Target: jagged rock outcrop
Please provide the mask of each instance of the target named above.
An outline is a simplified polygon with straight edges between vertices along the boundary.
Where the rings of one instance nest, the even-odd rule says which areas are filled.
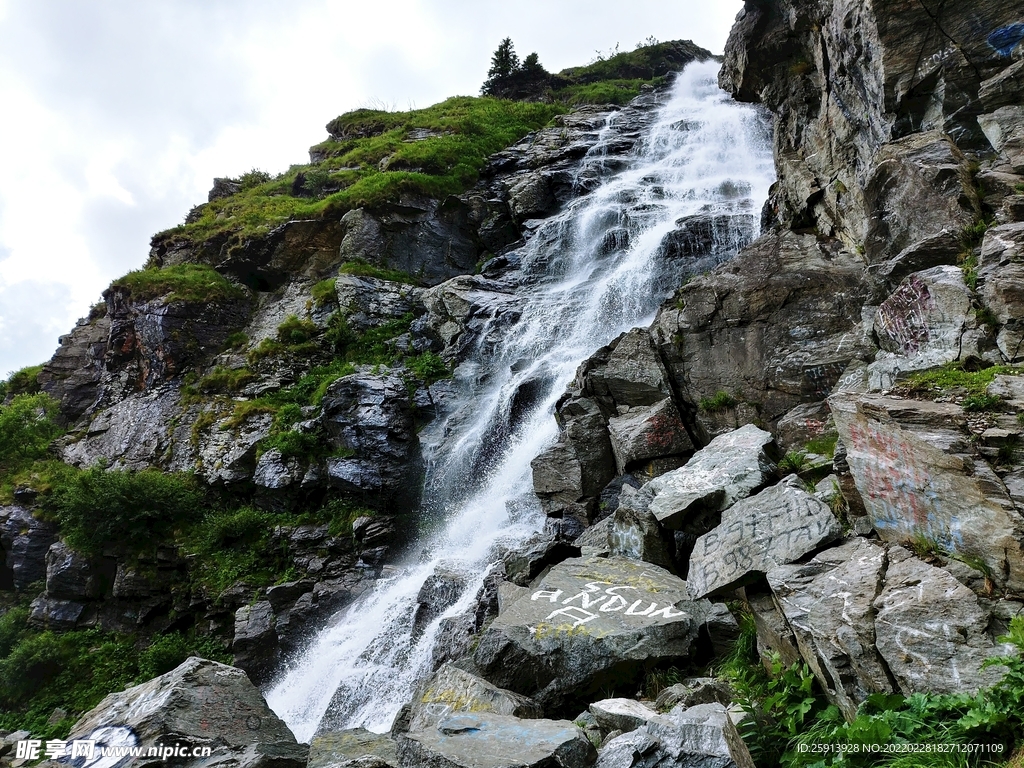
[[[861,243],[877,254],[909,239],[935,233],[946,225],[929,210],[923,220],[909,216],[903,206],[925,200],[918,194],[907,197],[884,223],[870,180],[888,172],[883,167],[894,152],[912,165],[917,161],[905,152],[907,141],[917,145],[926,134],[900,142],[915,132],[941,131],[963,149],[989,146],[979,124],[979,90],[1014,63],[1009,53],[997,47],[998,32],[1019,20],[1016,10],[996,0],[974,3],[968,13],[962,5],[838,0],[812,5],[783,0],[764,2],[747,1],[730,35],[719,83],[739,99],[763,103],[776,115],[775,154],[780,180],[769,201],[775,217],[789,227],[813,226],[823,234],[842,238],[850,249]],[[964,190],[962,174],[939,171],[946,177],[922,191],[925,196],[940,195],[948,188],[953,206]],[[864,242],[870,228],[885,225],[885,241]],[[986,93],[1002,90],[991,82]]]
[[[35,517],[30,510],[18,505],[0,507],[0,551],[3,555],[0,565],[0,583],[4,589],[25,590],[32,584],[42,581],[47,575],[47,553],[57,537],[56,526]]]

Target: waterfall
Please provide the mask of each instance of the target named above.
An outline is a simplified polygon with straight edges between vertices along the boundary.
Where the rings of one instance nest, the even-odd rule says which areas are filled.
[[[421,678],[430,674],[432,650],[442,619],[464,613],[471,605],[491,561],[544,526],[532,485],[531,460],[557,439],[553,408],[583,360],[626,330],[651,323],[658,307],[688,275],[703,271],[729,257],[757,234],[759,209],[774,178],[766,123],[757,109],[732,102],[717,86],[716,62],[689,64],[643,125],[641,138],[622,164],[608,163],[604,149],[615,137],[621,113],[612,113],[596,144],[581,163],[578,178],[592,189],[540,224],[511,261],[515,266],[493,281],[494,294],[485,300],[489,314],[466,360],[455,370],[454,395],[445,413],[420,435],[428,465],[423,498],[424,517],[436,523],[417,548],[418,555],[383,579],[316,635],[267,692],[268,703],[302,741],[309,741],[321,725],[386,730]],[[460,575],[466,585],[454,604],[424,627],[414,628],[418,592],[430,576],[438,572]]]

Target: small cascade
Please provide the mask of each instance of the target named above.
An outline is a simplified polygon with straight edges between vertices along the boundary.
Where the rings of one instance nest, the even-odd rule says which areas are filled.
[[[415,549],[418,554],[349,607],[312,638],[305,652],[292,661],[266,693],[270,707],[289,724],[299,741],[309,741],[320,727],[386,730],[419,681],[431,672],[434,643],[444,618],[462,614],[472,605],[490,563],[544,526],[532,484],[531,460],[557,439],[553,408],[583,360],[627,329],[650,324],[658,307],[689,274],[700,273],[728,258],[757,235],[760,208],[774,179],[767,125],[756,109],[732,102],[717,86],[717,62],[704,62],[689,65],[642,128],[640,140],[623,162],[608,163],[607,142],[621,139],[616,123],[623,113],[614,113],[577,172],[579,188],[590,190],[538,226],[486,298],[488,312],[466,360],[456,369],[453,395],[445,413],[420,435],[427,464],[422,510],[431,530]],[[432,577],[445,579],[454,602],[436,617],[417,621],[418,595]]]

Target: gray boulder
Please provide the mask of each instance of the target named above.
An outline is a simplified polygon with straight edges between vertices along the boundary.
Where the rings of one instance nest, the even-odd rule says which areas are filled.
[[[780,483],[752,497],[740,501],[722,513],[722,522],[718,527],[698,539],[690,558],[688,581],[689,593],[698,598],[732,589],[764,574],[777,566],[796,561],[841,536],[841,525],[828,506],[812,495],[788,483]]]
[[[884,145],[875,157],[875,165],[865,188],[866,203],[874,215],[869,219],[865,243],[868,258],[873,262],[884,261],[895,256],[913,243],[935,235],[945,230],[958,231],[974,222],[979,210],[979,204],[971,178],[967,159],[950,138],[938,131],[913,134]]]
[[[186,760],[180,764],[197,767],[215,762],[255,768],[305,768],[308,748],[298,744],[286,725],[271,711],[260,693],[241,670],[193,656],[174,670],[143,684],[107,696],[72,727],[68,740],[95,739],[99,742],[147,748],[159,745],[187,744],[193,747],[211,747],[211,757]],[[164,765],[161,757],[135,759],[134,766]]]
[[[686,583],[655,565],[615,557],[567,560],[553,567],[531,590],[521,590],[501,603],[500,613],[483,634],[473,657],[480,674],[492,683],[535,698],[545,708],[580,699],[661,659],[677,659],[688,655],[700,629],[717,610],[707,601],[693,601],[686,592]]]
[[[978,116],[978,122],[993,148],[1003,156],[1016,173],[1024,175],[1024,107],[1020,103],[1001,107],[992,112]]]
[[[54,542],[46,554],[46,596],[66,600],[84,600],[102,596],[103,585],[88,560],[63,542]]]
[[[602,730],[606,732],[611,731],[629,732],[643,725],[656,716],[656,712],[638,701],[631,699],[616,698],[602,700],[589,705],[588,709]]]
[[[494,713],[458,714],[443,720],[434,728],[406,733],[399,737],[398,746],[400,765],[404,768],[549,768],[585,768],[593,763],[595,755],[594,747],[579,728],[571,722],[540,719],[526,720]]]
[[[386,372],[380,375],[358,373],[343,377],[330,385],[322,401],[321,422],[333,447],[352,455],[328,459],[328,479],[332,486],[378,503],[382,499],[399,503],[413,492],[412,476],[418,471],[418,447],[413,420],[413,411],[405,381],[396,374]]]
[[[390,321],[399,319],[410,313],[417,314],[422,313],[422,299],[423,289],[402,283],[372,278],[341,274],[335,280],[335,287],[337,304],[344,313],[348,326],[355,331],[362,332]]]
[[[993,684],[1003,677],[1005,670],[982,666],[986,658],[1012,652],[1012,646],[998,647],[989,634],[990,614],[980,606],[977,596],[944,570],[922,562],[900,547],[889,549],[889,560],[883,589],[874,602],[876,646],[903,693],[921,692],[942,693],[973,692]]]
[[[752,425],[748,425],[716,438],[692,457],[685,466],[654,479],[644,486],[644,490],[654,494],[649,509],[663,526],[670,529],[692,528],[696,526],[698,533],[703,533],[701,521],[706,518],[714,519],[717,513],[767,484],[774,473],[774,439],[771,434]]]
[[[595,768],[664,768],[683,765],[689,768],[755,768],[753,760],[723,704],[713,703],[686,708],[680,707],[665,715],[656,715],[645,725],[611,740],[602,746]]]
[[[619,474],[625,473],[630,468],[642,462],[657,458],[692,453],[695,447],[688,434],[677,407],[671,398],[666,398],[651,406],[634,406],[621,415],[608,418],[608,430]]]

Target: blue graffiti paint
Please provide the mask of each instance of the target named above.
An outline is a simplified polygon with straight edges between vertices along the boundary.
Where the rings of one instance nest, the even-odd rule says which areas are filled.
[[[1018,22],[1000,28],[991,33],[987,39],[988,44],[1001,56],[1006,57],[1011,56],[1013,50],[1024,38],[1024,22]]]

